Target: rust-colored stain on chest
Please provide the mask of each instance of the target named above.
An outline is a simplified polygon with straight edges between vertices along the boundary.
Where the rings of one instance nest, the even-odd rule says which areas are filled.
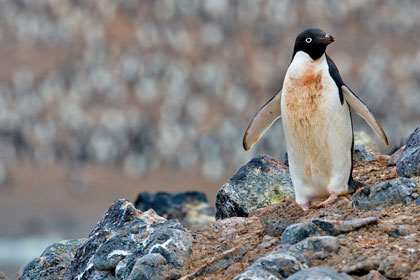
[[[289,121],[292,119],[299,122],[297,124],[305,125],[308,118],[322,118],[323,114],[320,112],[319,108],[324,99],[320,91],[323,89],[322,82],[322,72],[320,71],[316,73],[309,67],[303,74],[301,78],[299,79],[290,78],[290,82],[286,90],[286,106],[289,112]]]
[[[325,132],[327,120],[322,107],[325,98],[322,94],[323,87],[322,82],[322,71],[315,71],[314,67],[308,67],[306,68],[301,77],[297,78],[290,78],[285,90],[285,100],[287,111],[286,116],[290,126],[290,136],[292,137],[293,145],[298,148],[301,154],[301,158],[305,163],[304,169],[308,179],[311,179],[313,172],[321,172],[325,175],[330,173],[330,156],[328,152],[328,136]]]
[[[317,112],[319,107],[323,100],[323,98],[320,92],[323,88],[322,81],[322,72],[320,71],[315,74],[312,68],[308,68],[303,74],[300,79],[289,78],[291,83],[288,86],[286,94],[286,105],[291,113],[296,112],[295,116],[296,115],[302,113],[305,115],[313,116]]]

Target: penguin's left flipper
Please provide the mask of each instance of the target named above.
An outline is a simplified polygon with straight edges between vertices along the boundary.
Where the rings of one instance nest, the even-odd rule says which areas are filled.
[[[367,106],[346,86],[342,84],[341,88],[343,93],[344,98],[353,110],[355,110],[358,115],[361,116],[374,131],[376,134],[382,141],[386,145],[388,145],[388,140],[386,135],[383,129],[369,110]]]
[[[243,138],[243,146],[245,150],[249,150],[260,138],[264,133],[281,115],[281,89],[277,94],[272,97],[269,101],[262,106],[253,118],[250,123],[247,129]]]

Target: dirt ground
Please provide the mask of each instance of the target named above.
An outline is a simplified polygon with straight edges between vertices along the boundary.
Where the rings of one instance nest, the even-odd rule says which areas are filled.
[[[311,259],[311,266],[328,266],[344,272],[349,272],[354,279],[366,279],[365,275],[371,270],[378,270],[381,262],[383,263],[381,269],[390,275],[394,275],[396,279],[409,279],[410,274],[420,270],[420,205],[395,205],[381,210],[359,211],[352,208],[351,195],[346,195],[338,198],[326,206],[318,209],[313,207],[306,213],[289,201],[271,207],[281,215],[288,216],[294,223],[313,219],[334,220],[349,220],[368,217],[378,217],[378,222],[348,233],[339,235],[340,248],[338,252],[329,254],[326,259]],[[272,238],[270,246],[261,246],[265,233],[259,218],[272,210],[262,211],[248,218],[235,218],[229,222],[225,221],[218,221],[215,225],[204,228],[193,230],[195,239],[191,261],[184,266],[180,272],[186,279],[231,279],[250,265],[257,259],[265,255],[279,245],[279,238]],[[375,161],[370,163],[356,162],[354,166],[354,178],[362,182],[371,184],[388,180],[398,177],[395,170],[395,166],[389,167],[386,161]],[[382,261],[393,255],[388,266]],[[358,264],[358,269],[351,267]]]

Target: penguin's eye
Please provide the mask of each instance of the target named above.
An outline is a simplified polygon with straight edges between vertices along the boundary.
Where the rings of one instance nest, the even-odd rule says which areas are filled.
[[[309,37],[305,39],[306,44],[307,43],[311,43],[312,42],[312,38]]]

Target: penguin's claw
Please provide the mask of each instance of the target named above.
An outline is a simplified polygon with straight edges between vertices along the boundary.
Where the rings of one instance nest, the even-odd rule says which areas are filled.
[[[338,195],[336,193],[332,193],[327,199],[319,203],[314,206],[315,208],[319,208],[324,207],[333,202],[337,200],[338,199]]]

